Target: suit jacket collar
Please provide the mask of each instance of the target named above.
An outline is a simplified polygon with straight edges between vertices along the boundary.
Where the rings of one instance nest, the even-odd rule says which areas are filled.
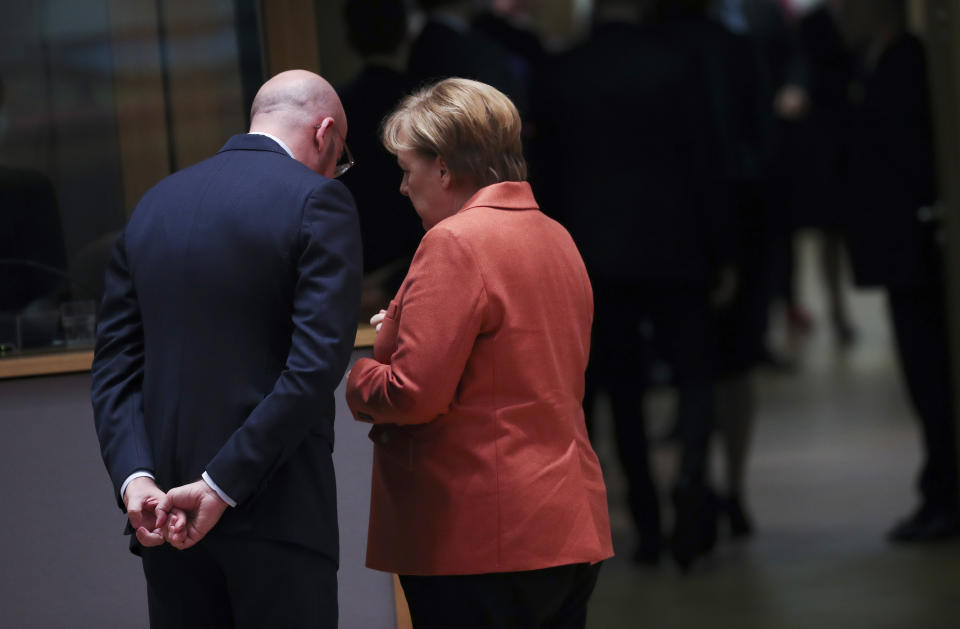
[[[533,195],[531,185],[525,181],[508,181],[494,184],[481,188],[470,198],[458,212],[463,212],[475,207],[488,207],[509,210],[521,210],[540,209]]]
[[[248,133],[233,135],[217,153],[234,150],[248,150],[274,152],[289,157],[282,147],[273,140],[266,136],[257,134],[249,134]]]

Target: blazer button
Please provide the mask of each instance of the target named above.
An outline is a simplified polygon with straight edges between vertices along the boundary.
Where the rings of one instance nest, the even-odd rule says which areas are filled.
[[[382,445],[387,445],[390,441],[390,434],[386,432],[382,433],[381,434],[379,440]]]

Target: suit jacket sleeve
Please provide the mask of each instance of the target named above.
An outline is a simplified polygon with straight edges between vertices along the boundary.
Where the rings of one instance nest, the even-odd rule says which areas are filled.
[[[402,299],[394,321],[386,320],[380,334],[393,332],[386,327],[396,325],[396,343],[387,365],[367,357],[356,362],[348,378],[347,401],[356,419],[377,423],[414,424],[432,421],[447,411],[453,400],[476,339],[486,325],[488,299],[481,273],[467,244],[459,242],[455,235],[439,227],[427,232],[414,259],[402,292]]]
[[[106,271],[104,296],[99,315],[97,341],[92,369],[92,383],[91,398],[94,410],[94,419],[104,461],[115,488],[119,506],[124,508],[119,493],[121,485],[132,472],[142,469],[153,472],[152,451],[145,425],[141,384],[144,370],[144,340],[142,319],[127,258],[124,235],[120,235]]]
[[[317,188],[307,201],[299,234],[299,252],[292,318],[293,328],[290,351],[283,369],[271,393],[257,406],[209,463],[206,470],[223,491],[241,504],[255,494],[265,481],[298,447],[312,429],[330,437],[332,449],[332,426],[322,424],[333,421],[330,400],[347,366],[354,343],[362,280],[362,254],[356,210],[352,197],[341,183],[332,180]]]

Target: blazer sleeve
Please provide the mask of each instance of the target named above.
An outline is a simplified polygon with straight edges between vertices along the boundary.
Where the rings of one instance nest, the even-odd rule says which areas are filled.
[[[430,422],[446,412],[453,401],[476,339],[484,328],[488,302],[482,274],[468,245],[459,241],[454,233],[436,227],[427,232],[411,265],[397,316],[396,346],[388,365],[366,357],[356,362],[348,378],[347,402],[356,419],[375,423],[414,424]]]
[[[139,470],[153,471],[152,451],[145,424],[142,393],[144,366],[144,339],[142,318],[126,253],[125,238],[122,233],[116,244],[105,274],[104,297],[100,308],[95,355],[91,371],[92,378],[91,399],[94,411],[94,419],[103,459],[114,486],[119,506],[124,509],[119,492],[123,482],[133,472]]]
[[[357,213],[352,196],[340,182],[330,180],[319,186],[307,200],[299,233],[299,252],[292,318],[293,328],[290,351],[283,369],[272,391],[257,406],[207,465],[206,470],[222,490],[240,504],[252,497],[275,470],[287,460],[312,430],[328,437],[332,448],[333,411],[328,408],[348,363],[355,339],[362,281],[362,254]]]

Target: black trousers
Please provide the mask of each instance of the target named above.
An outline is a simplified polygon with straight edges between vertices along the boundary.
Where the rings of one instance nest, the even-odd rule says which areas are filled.
[[[206,538],[191,549],[179,551],[168,545],[142,549],[141,555],[147,583],[150,624],[152,629],[224,629],[287,628],[336,629],[338,620],[336,563],[328,557],[297,545],[275,541],[221,536]]]
[[[583,629],[586,623],[587,605],[596,583],[601,563],[564,565],[540,570],[469,575],[433,576],[415,576],[401,575],[400,579],[410,610],[414,629]]]
[[[924,508],[958,514],[958,485],[957,458],[945,306],[942,285],[936,282],[911,287],[891,287],[888,292],[892,321],[900,361],[910,398],[922,425],[924,460],[918,481]]]
[[[677,419],[682,449],[676,482],[678,486],[699,487],[705,485],[710,436],[715,424],[714,380],[715,376],[713,316],[708,304],[706,289],[679,287],[652,283],[632,285],[595,283],[595,315],[590,364],[587,371],[584,407],[588,414],[598,391],[606,391],[610,398],[619,459],[628,482],[628,501],[642,544],[658,546],[660,541],[660,510],[649,457],[649,441],[643,415],[643,396],[651,367],[658,358],[670,364],[678,396]]]

